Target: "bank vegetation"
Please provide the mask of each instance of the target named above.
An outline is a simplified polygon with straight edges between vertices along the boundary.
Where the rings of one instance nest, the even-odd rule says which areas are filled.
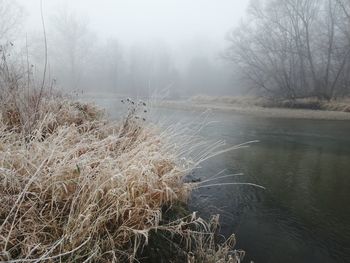
[[[1,46],[0,59],[0,261],[5,262],[240,262],[244,255],[243,251],[235,250],[235,239],[233,235],[221,244],[217,244],[219,222],[218,215],[207,221],[186,210],[186,203],[195,184],[185,182],[185,177],[203,160],[213,155],[222,144],[215,144],[198,154],[198,158],[191,159],[186,153],[196,149],[196,139],[170,127],[166,130],[161,130],[149,121],[145,115],[148,105],[142,101],[125,100],[126,114],[119,122],[110,121],[104,112],[96,106],[76,101],[60,94],[43,80],[36,81],[30,67],[10,62],[6,46]]]
[[[274,98],[294,101],[302,99],[321,100],[330,101],[349,96],[350,90],[350,2],[346,0],[256,0],[251,2],[246,19],[239,26],[228,35],[229,47],[225,53],[225,58],[232,63],[237,69],[238,74],[242,75],[246,88],[257,90],[258,94]]]

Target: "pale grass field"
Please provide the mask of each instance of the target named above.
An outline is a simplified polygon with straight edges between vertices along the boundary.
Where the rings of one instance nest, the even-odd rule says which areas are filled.
[[[160,107],[187,110],[194,110],[202,112],[208,110],[232,113],[246,115],[255,117],[272,118],[297,119],[335,120],[350,120],[349,107],[350,103],[349,99],[345,99],[337,101],[332,101],[328,102],[309,99],[305,100],[299,100],[292,103],[288,101],[271,102],[265,98],[247,97],[223,97],[197,96],[184,100],[169,100],[159,101],[154,103],[155,107]]]
[[[326,101],[322,101],[315,98],[296,99],[295,101],[271,99],[263,97],[243,96],[236,96],[238,97],[230,96],[196,96],[191,98],[191,101],[198,103],[212,103],[225,104],[238,105],[246,107],[253,106],[269,108],[280,108],[301,109],[320,110],[329,111],[350,112],[350,98],[343,98],[336,100]]]
[[[127,100],[128,111],[125,117],[117,123],[109,121],[103,111],[91,104],[78,103],[56,95],[43,95],[40,99],[40,104],[33,103],[32,95],[28,97],[20,89],[17,94],[10,93],[4,97],[0,108],[0,260],[7,262],[141,262],[143,248],[147,247],[151,232],[173,237],[179,248],[178,258],[190,262],[240,262],[244,255],[243,251],[235,250],[235,239],[232,235],[227,241],[219,245],[215,242],[219,220],[217,215],[208,223],[193,213],[172,221],[163,221],[164,209],[186,202],[192,189],[199,185],[184,182],[184,177],[201,162],[222,151],[222,143],[207,145],[191,136],[186,136],[174,126],[162,131],[155,125],[139,117],[139,112],[144,110],[147,106],[144,102]],[[203,147],[195,159],[184,157],[189,151],[193,151],[197,147]]]

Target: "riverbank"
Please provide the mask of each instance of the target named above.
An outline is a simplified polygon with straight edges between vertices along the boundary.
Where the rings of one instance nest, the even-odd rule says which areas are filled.
[[[275,118],[305,119],[332,120],[350,120],[350,113],[341,111],[319,110],[304,109],[286,108],[267,107],[259,106],[255,105],[251,103],[227,103],[215,101],[206,101],[190,100],[176,101],[174,100],[170,101],[168,100],[155,103],[155,106],[160,107],[164,107],[169,108],[191,110],[197,110],[201,111],[208,110],[231,112],[239,114],[254,116],[258,117]]]
[[[19,262],[23,261],[108,262],[148,262],[146,258],[151,258],[152,262],[219,262],[239,262],[245,253],[234,249],[234,235],[218,247],[215,241],[219,217],[207,222],[184,209],[190,193],[196,185],[192,183],[185,183],[184,177],[194,168],[193,164],[201,160],[180,159],[179,152],[184,150],[178,142],[184,140],[176,140],[177,132],[163,132],[141,115],[148,111],[146,102],[125,100],[127,111],[125,117],[118,122],[113,122],[107,119],[103,111],[92,104],[73,101],[65,98],[43,93],[39,100],[34,93],[27,97],[27,93],[12,91],[11,100],[2,102],[0,108],[0,261]],[[168,256],[175,255],[173,259],[154,257],[158,254]],[[173,249],[172,253],[167,253],[166,248]],[[158,247],[159,241],[164,245]]]

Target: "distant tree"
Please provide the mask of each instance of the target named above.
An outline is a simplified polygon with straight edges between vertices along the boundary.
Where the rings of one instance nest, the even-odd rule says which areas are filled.
[[[339,12],[339,14],[336,18],[337,20],[337,24],[339,28],[343,34],[343,42],[345,46],[350,46],[350,1],[346,0],[336,0],[343,12]],[[344,81],[343,82],[341,91],[340,92],[342,96],[342,94],[346,94],[349,92],[350,86],[350,54],[348,57],[344,57],[344,70],[339,78]]]
[[[86,88],[96,88],[97,86],[102,88],[106,91],[120,93],[124,92],[122,91],[125,77],[126,68],[124,55],[122,46],[117,40],[112,38],[102,43],[96,44],[94,50],[91,55],[91,58],[87,66],[88,73],[85,77],[82,83]]]
[[[58,11],[57,14],[52,17],[51,24],[51,34],[49,39],[51,42],[50,49],[53,54],[54,62],[57,71],[61,71],[61,77],[66,80],[66,85],[74,89],[78,88],[84,68],[90,59],[90,55],[95,43],[95,36],[89,27],[87,22],[81,19],[70,10],[65,8]]]
[[[186,77],[186,81],[187,85],[186,90],[188,94],[206,94],[212,90],[217,83],[215,79],[216,72],[215,68],[207,56],[196,56],[191,58],[188,65],[186,72],[187,73]]]
[[[350,20],[350,1],[346,0],[336,0],[338,4],[339,4],[343,11],[347,19]]]
[[[122,48],[118,41],[115,39],[109,39],[105,45],[104,50],[104,63],[106,67],[107,77],[110,81],[111,85],[110,85],[112,89],[117,89],[121,79],[122,67],[124,66],[123,63],[123,57]]]
[[[158,43],[148,46],[137,45],[131,48],[127,61],[128,65],[128,83],[130,86],[130,90],[138,96],[149,96],[155,93],[169,89],[170,94],[174,95],[179,92],[173,92],[177,87],[179,79],[179,76],[172,57],[168,48],[163,44]]]
[[[22,22],[23,15],[23,11],[22,9],[15,0],[0,0],[0,44],[5,41],[10,41],[14,37]]]
[[[349,80],[348,73],[350,52],[349,31],[349,22],[347,18],[347,4],[341,0],[270,0],[260,1],[256,0],[251,2],[247,21],[229,35],[230,47],[226,53],[226,58],[238,65],[251,85],[273,96],[291,99],[302,97],[315,96],[321,99],[329,99],[349,93]]]

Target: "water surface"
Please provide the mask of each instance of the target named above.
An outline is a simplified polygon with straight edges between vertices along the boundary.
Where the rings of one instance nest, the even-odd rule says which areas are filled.
[[[205,140],[225,140],[229,146],[253,140],[260,140],[249,148],[229,152],[206,161],[201,168],[194,172],[193,177],[205,179],[225,170],[223,175],[243,172],[245,175],[226,178],[218,181],[222,183],[243,182],[255,183],[267,188],[263,190],[248,186],[225,186],[205,187],[193,193],[190,204],[191,209],[199,212],[200,216],[207,217],[211,214],[221,214],[221,231],[225,235],[235,232],[238,240],[238,246],[247,252],[247,261],[285,263],[318,262],[350,262],[350,121],[303,120],[293,119],[259,118],[244,115],[216,112],[209,115],[208,122],[213,122],[203,128],[199,135]],[[194,125],[200,120],[198,112],[159,109],[158,115],[164,116],[162,121],[190,123]],[[108,108],[113,117],[120,113],[120,107],[105,100],[98,103]]]

